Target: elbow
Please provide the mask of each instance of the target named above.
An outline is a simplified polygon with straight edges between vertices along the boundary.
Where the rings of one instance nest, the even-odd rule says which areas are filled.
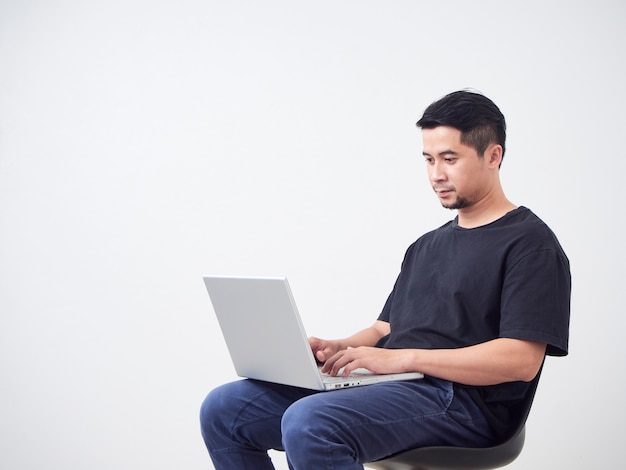
[[[507,344],[508,353],[505,360],[508,365],[504,367],[507,371],[505,373],[506,377],[504,381],[516,381],[531,382],[537,375],[543,363],[547,345],[545,343],[530,341],[510,339],[503,339],[503,344]]]
[[[531,348],[525,351],[519,365],[516,381],[530,382],[535,379],[543,364],[547,345],[544,343],[531,343]]]
[[[533,381],[536,377],[539,371],[540,367],[541,366],[537,367],[531,367],[527,368],[523,371],[522,372],[517,379],[519,381],[528,382],[526,383]]]
[[[508,382],[531,382],[537,375],[539,371],[541,364],[537,365],[533,364],[519,364],[515,367],[509,368],[508,374],[502,377],[501,383]]]

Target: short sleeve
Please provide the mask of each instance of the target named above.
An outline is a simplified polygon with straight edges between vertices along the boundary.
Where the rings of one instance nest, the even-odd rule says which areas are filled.
[[[544,342],[547,343],[547,355],[565,356],[568,352],[571,282],[569,263],[562,250],[546,248],[525,254],[507,271],[504,281],[501,303],[500,336],[504,337]]]

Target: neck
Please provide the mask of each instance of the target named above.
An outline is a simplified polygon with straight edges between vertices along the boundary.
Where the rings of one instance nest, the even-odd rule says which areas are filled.
[[[468,207],[464,208],[458,210],[458,225],[464,228],[474,228],[491,223],[499,219],[509,212],[517,208],[517,206],[511,202],[501,193],[497,198],[486,198]]]

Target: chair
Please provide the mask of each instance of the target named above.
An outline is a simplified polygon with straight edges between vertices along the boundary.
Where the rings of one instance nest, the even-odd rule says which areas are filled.
[[[518,424],[511,432],[509,436],[503,443],[487,448],[471,448],[440,446],[413,449],[399,453],[381,460],[365,464],[366,467],[376,470],[486,470],[499,468],[509,464],[518,457],[523,447],[525,439],[525,424],[530,411],[541,372],[541,368],[529,390],[526,399],[520,408]]]

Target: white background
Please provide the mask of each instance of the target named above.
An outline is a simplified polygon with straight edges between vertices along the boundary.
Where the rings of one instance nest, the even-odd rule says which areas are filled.
[[[446,93],[467,87],[479,89],[501,106],[509,125],[508,149],[501,172],[506,194],[513,202],[529,207],[554,229],[571,260],[573,280],[570,356],[548,359],[530,420],[526,448],[510,469],[620,468],[622,432],[625,414],[623,273],[624,255],[621,214],[625,168],[626,7],[624,1],[313,1],[112,0],[108,2],[1,0],[0,17],[0,467],[4,469],[212,469],[199,434],[198,407],[209,389],[236,378],[200,276],[207,273],[288,275],[308,334],[339,338],[371,323],[377,316],[396,277],[406,247],[420,235],[454,216],[440,207],[426,180],[419,131],[413,125],[427,105]],[[276,467],[287,468],[279,453]]]

